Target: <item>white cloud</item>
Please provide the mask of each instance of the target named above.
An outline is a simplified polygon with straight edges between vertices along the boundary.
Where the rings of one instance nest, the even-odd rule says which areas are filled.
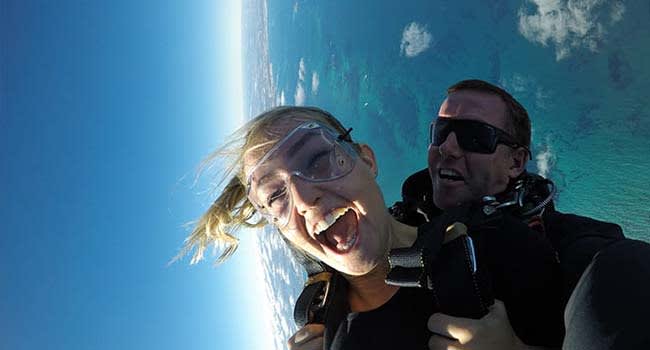
[[[273,64],[271,63],[269,63],[269,77],[271,81],[271,86],[272,84],[274,87],[274,83],[273,76],[274,78],[273,69]]]
[[[296,89],[296,91],[294,97],[294,104],[297,106],[303,106],[305,102],[306,98],[305,91],[302,83],[298,82]]]
[[[311,91],[314,95],[318,93],[319,85],[320,84],[319,80],[319,76],[317,72],[315,70],[312,74],[312,78]]]
[[[625,12],[625,7],[623,3],[617,1],[612,4],[611,16],[610,16],[612,24],[621,21]]]
[[[300,290],[305,277],[302,267],[293,257],[279,233],[268,225],[255,235],[256,258],[255,265],[260,267],[262,278],[264,282],[264,300],[263,304],[267,310],[260,310],[268,313],[267,319],[270,328],[271,340],[275,346],[268,346],[267,349],[285,349],[287,340],[297,329],[292,317],[293,312],[292,308]]]
[[[540,153],[536,156],[537,166],[540,175],[546,178],[549,172],[549,167],[550,153],[547,151],[543,151],[545,152]]]
[[[548,178],[551,170],[555,163],[555,157],[551,149],[550,145],[547,144],[545,148],[541,152],[536,155],[536,163],[539,175],[544,176],[542,177]]]
[[[523,7],[519,10],[519,31],[528,41],[540,43],[544,46],[551,44],[555,46],[557,61],[569,56],[573,50],[580,48],[586,48],[592,51],[597,51],[598,43],[605,39],[606,30],[602,20],[601,12],[608,9],[613,22],[621,20],[625,5],[617,1],[612,8],[605,8],[606,0],[527,0],[537,8],[534,13],[529,15]]]
[[[304,58],[301,58],[299,62],[298,78],[302,83],[305,79],[305,72],[306,70],[305,65]]]
[[[432,35],[427,31],[425,26],[423,26],[416,22],[412,22],[404,28],[400,46],[400,53],[408,57],[415,57],[429,48],[432,41]]]
[[[529,103],[534,102],[537,108],[545,109],[549,104],[551,97],[550,93],[540,85],[534,77],[520,74],[515,72],[509,75],[505,75],[500,79],[499,84],[508,91],[521,102],[526,101]]]
[[[287,270],[280,266],[277,265],[273,267],[274,276],[281,281],[288,285],[290,284],[290,280],[289,273]]]
[[[520,74],[514,73],[511,79],[505,80],[507,79],[502,79],[502,85],[507,86],[509,91],[512,93],[521,93],[525,92],[530,89],[530,80]]]
[[[299,106],[303,106],[306,100],[306,95],[305,90],[303,84],[305,80],[306,66],[303,58],[301,58],[299,62],[298,75],[298,80],[294,97],[294,105]]]

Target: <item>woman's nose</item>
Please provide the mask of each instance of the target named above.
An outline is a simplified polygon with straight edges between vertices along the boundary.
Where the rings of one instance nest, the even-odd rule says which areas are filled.
[[[290,187],[294,205],[298,213],[304,216],[308,211],[316,206],[322,194],[315,184],[300,178],[300,177],[293,175],[290,181],[291,182]]]

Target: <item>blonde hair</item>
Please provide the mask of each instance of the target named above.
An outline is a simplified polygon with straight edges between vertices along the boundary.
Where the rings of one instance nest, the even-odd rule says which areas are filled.
[[[285,135],[287,126],[296,126],[300,122],[312,120],[323,122],[343,134],[347,131],[336,118],[327,112],[315,107],[306,107],[286,106],[272,109],[264,112],[248,122],[230,136],[228,141],[205,159],[199,169],[199,175],[206,169],[211,167],[219,159],[226,160],[226,166],[218,185],[222,184],[228,179],[227,184],[210,207],[198,220],[189,236],[185,239],[184,244],[177,256],[173,258],[172,263],[194,250],[190,264],[195,264],[202,260],[208,246],[213,245],[224,249],[214,263],[220,264],[229,258],[237,249],[239,241],[232,233],[242,227],[260,227],[265,225],[266,221],[261,218],[255,222],[251,222],[255,215],[256,211],[252,203],[248,200],[244,165],[245,157],[251,159],[258,159]]]

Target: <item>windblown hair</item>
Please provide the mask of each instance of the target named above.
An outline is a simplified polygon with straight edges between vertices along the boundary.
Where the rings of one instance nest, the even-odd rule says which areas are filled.
[[[474,79],[460,81],[454,84],[447,89],[447,95],[462,90],[471,90],[494,94],[500,97],[506,106],[506,119],[508,122],[508,132],[511,133],[517,143],[530,149],[531,137],[531,122],[527,111],[513,96],[503,89],[497,86],[482,80]]]
[[[243,227],[261,227],[267,223],[262,217],[255,220],[256,209],[247,197],[245,166],[245,159],[259,159],[287,133],[287,127],[296,126],[302,122],[313,120],[322,122],[344,135],[347,131],[336,118],[327,112],[315,107],[284,106],[275,108],[264,112],[248,122],[229,137],[227,142],[212,153],[203,161],[199,169],[199,175],[204,170],[213,166],[217,160],[224,160],[226,165],[217,185],[227,184],[207,211],[199,218],[190,234],[185,240],[180,252],[172,261],[176,260],[193,251],[190,264],[196,264],[204,258],[205,250],[212,245],[223,250],[214,264],[219,264],[225,261],[237,250],[239,239],[232,233]]]

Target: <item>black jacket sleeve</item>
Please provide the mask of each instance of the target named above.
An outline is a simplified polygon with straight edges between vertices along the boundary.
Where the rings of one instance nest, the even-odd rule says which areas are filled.
[[[595,255],[604,248],[615,242],[625,239],[621,227],[618,225],[572,214],[566,214],[555,211],[550,211],[543,216],[546,235],[557,252],[563,275],[564,302],[568,300],[582,274]]]

